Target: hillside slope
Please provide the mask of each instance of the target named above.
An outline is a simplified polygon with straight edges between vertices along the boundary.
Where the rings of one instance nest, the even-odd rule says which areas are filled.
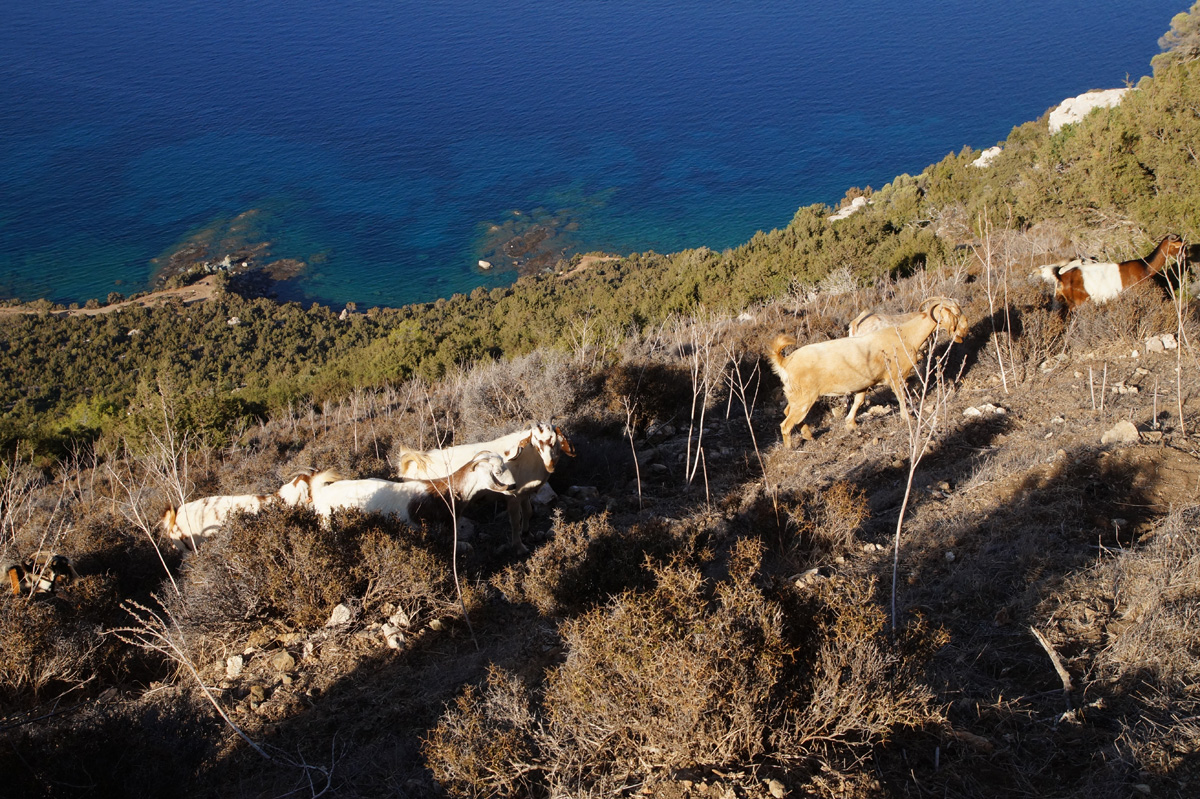
[[[1200,632],[1193,613],[1200,595],[1200,310],[1188,294],[1190,278],[1139,286],[1110,303],[1063,314],[1030,271],[1069,254],[1142,255],[1168,231],[1194,238],[1199,116],[1180,113],[1200,91],[1200,60],[1165,65],[1124,102],[1050,138],[1041,122],[1017,127],[992,167],[978,169],[969,150],[875,192],[864,210],[831,224],[825,208],[801,209],[792,224],[725,253],[645,254],[425,306],[350,317],[229,294],[194,307],[122,310],[100,318],[3,320],[9,437],[48,445],[20,448],[0,473],[0,533],[6,559],[49,549],[72,557],[81,578],[52,595],[0,601],[0,793],[18,796],[910,796],[1191,796],[1200,777]],[[462,510],[464,542],[441,524],[414,530],[382,517],[342,512],[326,528],[309,509],[278,506],[234,520],[202,550],[181,559],[156,525],[163,508],[185,497],[271,492],[302,468],[335,468],[349,475],[390,477],[398,448],[480,440],[554,417],[578,450],[550,478],[558,499],[536,513],[527,557],[511,551],[505,513],[487,501]],[[955,297],[971,324],[964,342],[931,349],[942,368],[911,384],[912,425],[887,389],[874,390],[855,433],[842,428],[843,397],[813,410],[816,438],[787,451],[779,440],[785,398],[761,355],[781,331],[803,344],[839,336],[862,309],[908,310],[934,295]]]

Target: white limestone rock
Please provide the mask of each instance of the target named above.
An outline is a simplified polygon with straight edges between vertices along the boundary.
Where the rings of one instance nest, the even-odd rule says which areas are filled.
[[[1003,148],[1000,146],[994,146],[984,150],[971,164],[973,167],[983,168],[989,166],[996,157],[1001,154]]]
[[[1076,97],[1066,99],[1050,113],[1048,122],[1050,134],[1058,133],[1066,124],[1072,124],[1081,120],[1094,109],[1118,105],[1129,90],[1128,88],[1089,91]]]

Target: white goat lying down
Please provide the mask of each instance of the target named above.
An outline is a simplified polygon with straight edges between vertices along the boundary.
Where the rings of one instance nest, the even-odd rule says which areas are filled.
[[[500,453],[511,470],[516,482],[513,490],[505,496],[512,533],[511,544],[518,553],[528,551],[521,539],[522,533],[528,530],[532,513],[532,497],[554,471],[562,453],[574,458],[576,453],[569,440],[559,427],[544,423],[535,423],[531,427],[490,441],[460,445],[438,450],[424,451],[402,450],[397,465],[399,475],[407,479],[420,478],[431,478],[455,468],[478,453],[486,451]]]
[[[223,527],[229,515],[238,510],[256,514],[271,499],[271,495],[233,495],[229,496],[215,496],[189,501],[176,508],[167,508],[161,519],[165,532],[182,554],[196,551],[201,544],[214,535]]]
[[[785,348],[796,344],[795,339],[783,333],[776,338],[768,355],[772,369],[780,377],[788,403],[781,429],[785,446],[791,448],[791,429],[803,422],[816,400],[822,396],[838,396],[853,393],[854,399],[846,418],[846,429],[856,428],[855,416],[870,388],[886,383],[898,397],[902,415],[908,416],[904,393],[904,383],[914,369],[918,353],[936,330],[941,329],[950,334],[955,342],[961,342],[969,329],[960,307],[954,300],[940,298],[909,321],[855,337],[836,339],[812,344],[796,349],[785,358],[782,353]],[[800,432],[805,439],[812,439],[811,427],[803,423]]]
[[[281,489],[281,496],[291,504],[310,504],[326,522],[336,508],[352,508],[394,516],[407,525],[416,526],[426,515],[447,516],[450,501],[466,503],[482,490],[505,494],[514,490],[515,480],[507,464],[502,457],[490,451],[478,454],[448,476],[429,480],[417,479],[400,482],[375,478],[363,479],[346,479],[333,470],[299,475]]]

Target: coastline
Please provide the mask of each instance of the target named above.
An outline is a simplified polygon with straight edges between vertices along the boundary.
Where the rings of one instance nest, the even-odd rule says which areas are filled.
[[[195,304],[217,296],[217,275],[208,275],[192,284],[177,288],[163,289],[146,293],[134,299],[130,299],[94,308],[56,309],[36,306],[47,301],[36,301],[8,306],[0,306],[0,317],[8,317],[22,315],[49,315],[60,317],[96,316],[136,307],[155,307],[177,298],[185,305]]]

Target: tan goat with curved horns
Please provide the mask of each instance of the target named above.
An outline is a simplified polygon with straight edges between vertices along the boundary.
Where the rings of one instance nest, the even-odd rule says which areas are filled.
[[[846,419],[846,427],[850,430],[857,428],[855,417],[869,389],[877,385],[888,385],[897,396],[902,414],[907,418],[904,383],[913,370],[919,353],[929,338],[940,328],[961,343],[969,328],[957,301],[943,299],[924,308],[917,316],[902,324],[855,337],[836,339],[799,347],[784,358],[783,349],[796,344],[795,339],[783,333],[776,338],[768,355],[772,369],[780,377],[788,403],[781,429],[785,446],[791,448],[791,430],[801,423],[801,435],[806,439],[812,440],[811,428],[803,422],[819,397],[855,394]]]

